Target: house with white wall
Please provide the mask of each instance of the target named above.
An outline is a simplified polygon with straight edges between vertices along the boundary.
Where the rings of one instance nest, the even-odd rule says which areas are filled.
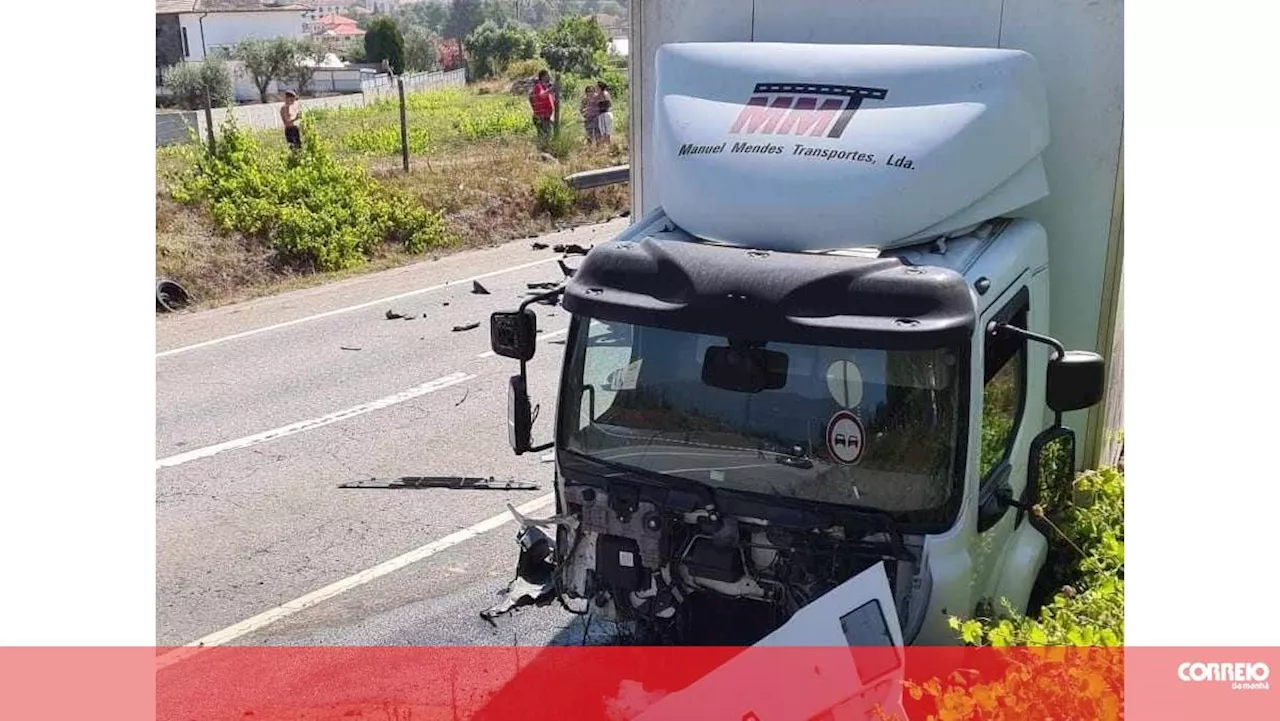
[[[304,36],[305,13],[310,9],[306,6],[281,0],[156,0],[157,34],[157,67],[182,62],[199,62],[209,55],[223,54],[243,40],[252,38],[269,39],[280,37],[300,38]]]

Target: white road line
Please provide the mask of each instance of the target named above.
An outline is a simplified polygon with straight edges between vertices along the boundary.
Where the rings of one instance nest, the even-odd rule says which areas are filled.
[[[538,339],[544,339],[560,335],[567,333],[568,328],[559,330],[539,335]],[[477,355],[477,359],[482,359],[495,356],[494,351],[490,350]]]
[[[258,334],[381,304],[470,282],[526,269],[557,260],[557,256],[494,271],[455,281],[451,281],[371,301],[242,332],[165,351],[157,352],[156,358],[166,357]]]
[[[224,645],[282,619],[429,557],[514,521],[508,510],[499,514],[377,565],[331,584],[178,648],[157,656],[157,671],[188,658],[207,648]],[[521,515],[531,514],[552,503],[555,494],[546,494],[516,508]]]
[[[194,460],[209,457],[228,450],[240,449],[310,430],[394,405],[473,379],[475,375],[459,372],[424,383],[393,395],[317,418],[306,420],[256,434],[193,450],[156,460],[156,469],[176,466]]]

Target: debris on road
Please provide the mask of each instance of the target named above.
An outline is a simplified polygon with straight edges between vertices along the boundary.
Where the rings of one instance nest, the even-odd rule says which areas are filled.
[[[457,476],[406,476],[392,479],[380,479],[374,478],[351,481],[338,486],[344,489],[413,489],[438,488],[484,490],[517,490],[532,491],[540,489],[540,485],[536,483],[511,479],[500,481],[491,476],[486,478]]]
[[[535,282],[533,283],[528,283],[527,287],[532,290],[537,289],[551,290],[556,288],[561,284],[557,282]]]
[[[473,281],[473,285],[472,292],[474,294],[487,295],[491,293],[482,285],[477,281]]]
[[[566,278],[567,277],[572,277],[575,270],[566,265],[563,260],[557,260],[559,266]]]
[[[548,248],[548,244],[540,242],[533,242],[530,247],[534,250],[542,250]]]
[[[469,387],[464,393],[461,399],[460,399],[455,403],[455,407],[460,406],[466,400],[469,395]]]
[[[576,244],[558,244],[553,249],[555,252],[567,254],[586,255],[591,248],[584,248],[580,245]]]
[[[341,346],[341,350],[348,351],[358,351],[362,350],[361,347],[349,346]]]
[[[468,324],[455,326],[452,328],[453,332],[459,332],[471,330],[479,327],[481,323],[477,322]]]
[[[550,603],[555,593],[554,542],[548,534],[535,526],[525,526],[516,538],[521,548],[515,577],[508,585],[500,602],[480,613],[481,618],[496,627],[495,618],[523,606]]]
[[[385,314],[386,320],[401,319],[406,318],[406,315],[392,309],[388,309]]]

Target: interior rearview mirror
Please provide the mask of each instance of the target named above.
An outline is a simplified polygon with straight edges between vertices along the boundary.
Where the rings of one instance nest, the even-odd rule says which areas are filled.
[[[752,393],[783,388],[786,382],[789,359],[785,353],[757,347],[713,346],[706,349],[702,370],[702,381],[709,386],[737,392]]]
[[[1053,411],[1062,413],[1090,408],[1101,400],[1105,389],[1105,363],[1101,355],[1085,351],[1068,351],[1050,360],[1047,370],[1046,403]]]
[[[496,312],[491,314],[490,321],[491,349],[497,355],[522,361],[527,361],[533,358],[536,350],[536,316],[532,310],[526,308],[522,311],[506,312]]]
[[[508,410],[508,422],[509,442],[516,455],[520,455],[531,450],[532,443],[531,438],[532,414],[525,378],[521,375],[511,376],[509,383]]]

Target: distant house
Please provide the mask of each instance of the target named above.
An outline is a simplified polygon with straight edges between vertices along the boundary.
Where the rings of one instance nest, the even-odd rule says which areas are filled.
[[[296,0],[308,9],[304,14],[304,31],[308,34],[315,34],[315,23],[323,17],[340,15],[349,7],[349,2],[340,2],[333,0]]]
[[[156,0],[156,35],[157,85],[159,81],[161,69],[182,62],[195,62],[216,54],[224,55],[240,41],[251,38],[271,39],[277,37],[299,38],[303,36],[304,13],[310,10],[304,5],[273,0]]]
[[[311,35],[316,38],[332,45],[340,45],[349,40],[363,38],[366,32],[359,28],[356,20],[340,15],[326,15],[311,24]]]

